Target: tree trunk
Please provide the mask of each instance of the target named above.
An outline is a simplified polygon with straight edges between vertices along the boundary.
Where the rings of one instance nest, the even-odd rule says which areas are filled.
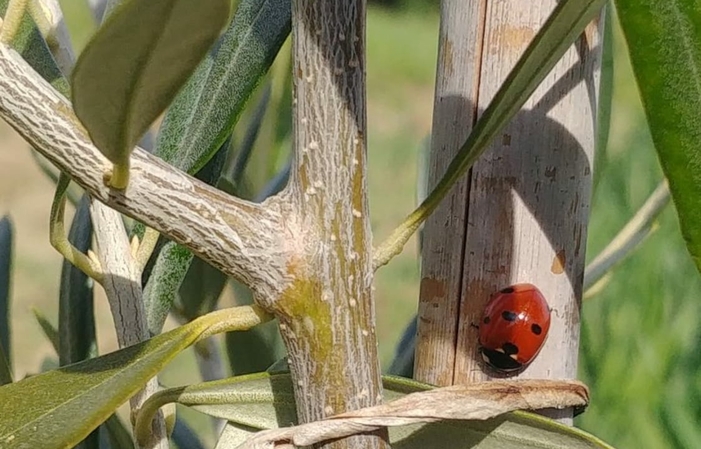
[[[366,185],[365,35],[365,0],[294,0],[293,4],[294,94],[293,99],[295,162],[289,187],[284,194],[296,207],[291,219],[298,238],[289,242],[301,256],[288,267],[294,281],[274,307],[288,351],[300,423],[318,420],[327,416],[381,403],[382,395],[375,329],[375,316],[372,289],[372,251]],[[388,447],[382,434],[360,435],[322,445],[331,448],[373,448]]]

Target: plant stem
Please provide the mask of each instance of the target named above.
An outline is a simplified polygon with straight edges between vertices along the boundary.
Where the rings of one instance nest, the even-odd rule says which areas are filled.
[[[130,166],[128,158],[125,163],[113,164],[111,172],[106,175],[106,184],[115,189],[120,190],[125,190],[127,187],[129,182]]]
[[[73,246],[68,239],[65,231],[64,218],[66,198],[66,192],[70,183],[70,179],[66,174],[61,173],[58,180],[50,214],[50,229],[49,236],[51,245],[68,261],[98,283],[102,282],[103,276],[101,267],[86,255]]]

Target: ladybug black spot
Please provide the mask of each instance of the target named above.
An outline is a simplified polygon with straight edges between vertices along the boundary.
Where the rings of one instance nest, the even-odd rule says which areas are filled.
[[[514,288],[512,287],[508,287],[503,289],[499,292],[506,294],[509,294],[514,292]]]
[[[490,319],[488,316],[483,318],[483,323],[485,324],[489,324],[490,320]]]
[[[505,354],[510,355],[516,354],[520,351],[519,350],[517,346],[509,342],[502,344],[502,350],[503,350]]]
[[[515,312],[509,311],[503,311],[501,315],[504,320],[511,322],[516,321],[516,320],[518,316]]]
[[[542,329],[540,325],[534,323],[531,327],[531,331],[536,335],[540,335],[542,333]]]

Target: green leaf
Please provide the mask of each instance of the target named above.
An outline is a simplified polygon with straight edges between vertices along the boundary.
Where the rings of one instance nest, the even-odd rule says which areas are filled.
[[[0,350],[4,354],[9,372],[11,372],[11,360],[10,311],[10,292],[11,282],[14,233],[12,223],[7,215],[0,219]],[[0,373],[0,383],[3,383],[3,377]]]
[[[607,2],[604,17],[604,23],[602,56],[599,89],[599,101],[597,107],[596,144],[595,151],[593,177],[593,191],[595,191],[601,176],[602,169],[606,164],[608,157],[607,149],[610,131],[612,105],[613,100],[614,67],[613,24],[616,19],[614,9],[610,3]]]
[[[42,312],[35,308],[32,308],[32,311],[45,336],[49,341],[57,354],[60,352],[60,341],[59,332],[57,328],[50,322]]]
[[[130,0],[124,2],[110,15],[88,44],[78,61],[72,75],[73,103],[76,114],[87,129],[95,145],[115,164],[126,164],[130,153],[141,136],[170,103],[217,38],[229,17],[230,0],[202,0],[195,2],[188,0]]]
[[[68,82],[58,67],[46,42],[27,10],[24,15],[17,33],[12,42],[12,46],[30,65],[33,69],[47,81],[58,91],[65,96],[68,97],[70,93],[70,87]],[[5,15],[9,0],[0,0],[0,14]]]
[[[250,437],[260,429],[250,427],[231,422],[227,422],[224,429],[220,435],[216,445],[214,449],[227,449],[236,448],[243,444]]]
[[[223,36],[215,54],[204,61],[168,110],[159,133],[155,154],[176,167],[191,174],[197,172],[222,145],[230,134],[246,103],[262,77],[267,71],[290,31],[291,25],[291,3],[287,0],[241,0],[231,25]]]
[[[0,387],[0,402],[3,406],[3,414],[0,420],[0,446],[4,449],[58,447],[72,447],[108,418],[117,408],[135,393],[167,363],[188,346],[217,332],[249,328],[272,318],[258,307],[223,309],[137,345],[125,348],[116,352],[24,379],[18,382]]]
[[[651,0],[616,0],[619,18],[628,46],[630,58],[655,146],[664,172],[667,178],[679,218],[681,229],[689,251],[697,267],[701,272],[701,153],[698,148],[701,137],[701,121],[698,114],[701,106],[701,9],[696,1],[678,0],[655,1]]]
[[[138,417],[138,422],[150,422],[149,418],[160,407],[172,401],[189,406],[201,412],[230,421],[234,425],[225,431],[224,436],[228,440],[240,441],[256,429],[268,429],[292,425],[297,422],[291,378],[289,374],[254,374],[175,389],[164,390],[151,397],[143,407],[145,414]],[[525,412],[512,412],[490,420],[451,421],[390,428],[390,440],[393,448],[412,449],[436,447],[453,449],[483,447],[494,447],[509,449],[560,447],[579,449],[611,448],[596,438],[582,431],[534,414]],[[406,379],[386,375],[383,379],[385,401],[391,401],[413,392],[429,390],[432,386]]]
[[[97,355],[97,347],[94,316],[93,293],[93,282],[90,278],[68,261],[64,260],[62,265],[61,282],[59,293],[59,340],[59,346],[58,353],[61,366],[81,361]],[[68,236],[69,241],[81,252],[86,253],[90,248],[92,240],[92,223],[89,210],[90,200],[85,195],[78,204]]]
[[[170,241],[164,244],[157,258],[150,275],[143,294],[149,329],[152,334],[160,334],[164,324],[193,258],[193,254],[186,248],[174,242]]]
[[[6,448],[41,448],[51,441],[51,447],[71,447],[81,441],[94,429],[111,415],[114,410],[140,389],[146,381],[158,373],[159,369],[195,340],[199,333],[188,327],[181,327],[141,344],[126,348],[117,352],[28,378],[22,381],[0,388],[0,403],[5,404],[3,418],[0,422],[0,442]],[[21,397],[22,401],[12,400]]]

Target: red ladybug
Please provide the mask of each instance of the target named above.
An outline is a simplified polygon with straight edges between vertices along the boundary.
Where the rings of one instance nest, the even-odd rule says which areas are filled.
[[[498,371],[509,372],[521,370],[535,358],[546,340],[550,325],[551,311],[543,295],[534,285],[524,283],[505,288],[492,296],[485,309],[479,328],[479,339],[480,351],[485,362]]]

